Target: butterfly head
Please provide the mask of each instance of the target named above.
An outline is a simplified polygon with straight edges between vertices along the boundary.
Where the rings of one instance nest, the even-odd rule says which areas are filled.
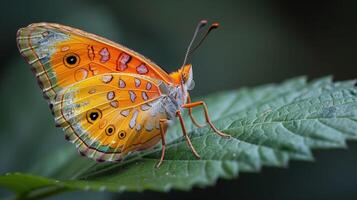
[[[193,89],[195,85],[193,78],[192,64],[188,64],[184,66],[179,70],[180,78],[182,82],[182,84],[186,90],[193,90]]]
[[[195,84],[193,78],[192,64],[187,64],[181,68],[177,71],[170,74],[170,75],[173,79],[176,86],[184,86],[182,87],[186,90],[191,90],[193,89]]]

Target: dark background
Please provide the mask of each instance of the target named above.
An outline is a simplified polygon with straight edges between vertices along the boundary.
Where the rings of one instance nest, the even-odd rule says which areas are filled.
[[[61,148],[66,145],[61,132],[54,127],[51,116],[28,67],[17,51],[15,37],[17,29],[31,23],[44,21],[55,22],[72,26],[103,36],[127,46],[150,58],[167,71],[173,71],[179,67],[196,23],[202,18],[220,22],[221,27],[213,33],[202,47],[197,51],[192,59],[196,87],[192,94],[197,97],[217,91],[281,81],[295,76],[306,75],[310,78],[333,75],[335,80],[342,80],[356,78],[357,72],[356,37],[357,1],[303,1],[289,2],[281,0],[263,1],[187,1],[169,1],[165,0],[149,1],[142,0],[118,1],[113,0],[109,1],[33,0],[2,0],[0,10],[0,111],[0,174],[12,171],[29,171],[32,159],[45,156],[47,148]],[[216,186],[200,189],[196,188],[189,192],[174,191],[167,193],[148,192],[119,194],[74,192],[55,197],[50,199],[100,199],[193,199],[213,197],[223,199],[357,199],[357,143],[350,142],[348,150],[315,151],[316,162],[292,162],[288,169],[264,168],[260,174],[240,174],[240,178],[233,180],[219,180]],[[41,145],[32,146],[30,141],[35,139],[41,141]],[[47,136],[39,136],[39,132],[46,132]]]

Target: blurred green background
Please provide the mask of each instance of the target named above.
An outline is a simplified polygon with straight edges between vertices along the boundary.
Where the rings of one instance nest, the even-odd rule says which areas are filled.
[[[202,19],[220,22],[221,27],[212,34],[203,46],[192,57],[196,87],[192,95],[198,98],[202,95],[217,91],[281,81],[288,78],[304,75],[314,78],[332,74],[338,80],[357,78],[356,37],[357,1],[301,1],[294,3],[281,0],[261,1],[202,1],[169,1],[165,0],[147,1],[142,0],[116,1],[31,0],[2,0],[0,10],[1,39],[0,52],[0,174],[16,171],[33,172],[41,158],[51,156],[58,150],[68,149],[69,155],[75,151],[74,147],[63,139],[63,132],[55,127],[46,103],[28,66],[17,51],[15,37],[17,29],[35,22],[55,22],[72,26],[103,36],[129,47],[152,59],[168,72],[177,69],[182,62],[185,50],[197,22]],[[147,191],[142,193],[126,193],[122,194],[73,192],[64,194],[51,199],[190,199],[217,197],[226,199],[357,199],[357,143],[349,143],[349,150],[330,150],[326,152],[316,152],[316,162],[312,163],[293,162],[288,169],[264,168],[262,172],[257,174],[240,174],[240,178],[233,180],[219,180],[216,186],[200,189],[196,188],[189,192],[174,191],[167,193],[159,193]],[[0,197],[8,194],[6,190],[0,189]]]

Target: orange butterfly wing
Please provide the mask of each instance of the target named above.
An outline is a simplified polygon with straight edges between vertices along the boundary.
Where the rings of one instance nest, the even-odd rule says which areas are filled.
[[[167,117],[161,102],[161,88],[173,82],[172,78],[154,63],[137,53],[125,47],[95,35],[84,32],[80,30],[56,24],[44,23],[30,25],[18,31],[17,39],[19,50],[31,65],[45,96],[49,101],[57,125],[62,127],[66,133],[66,138],[75,144],[81,153],[96,160],[107,161],[119,160],[128,152],[147,148],[156,144],[160,138],[159,120]]]
[[[148,148],[156,144],[160,139],[160,119],[167,117],[163,106],[161,103],[161,94],[160,89],[163,83],[155,79],[151,79],[147,77],[134,74],[122,73],[110,73],[92,77],[71,85],[59,94],[53,108],[55,118],[57,125],[63,127],[66,133],[66,139],[76,144],[80,153],[98,161],[114,161],[122,159],[125,154],[132,151]]]
[[[19,50],[31,65],[45,96],[53,100],[57,92],[61,90],[67,86],[90,77],[100,74],[114,72],[121,72],[138,74],[147,76],[161,80],[168,84],[172,82],[172,78],[163,70],[153,62],[141,55],[119,44],[113,42],[106,39],[77,29],[62,25],[50,23],[35,23],[19,30],[17,34],[17,41]]]

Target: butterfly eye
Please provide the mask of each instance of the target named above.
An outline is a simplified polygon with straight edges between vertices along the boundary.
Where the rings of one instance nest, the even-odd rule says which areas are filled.
[[[126,137],[126,133],[123,129],[122,131],[120,131],[118,135],[119,139],[124,139]]]
[[[79,63],[80,62],[80,58],[77,54],[71,53],[67,54],[64,57],[63,61],[65,65],[66,66],[70,68],[76,67]]]
[[[111,136],[115,131],[115,127],[112,125],[110,125],[105,129],[106,135]]]
[[[91,109],[93,110],[89,110],[87,113],[87,121],[92,124],[97,120],[101,118],[102,116],[102,114],[100,110],[96,109]]]
[[[194,80],[191,80],[188,85],[187,88],[187,90],[193,90],[195,86],[195,84]]]

